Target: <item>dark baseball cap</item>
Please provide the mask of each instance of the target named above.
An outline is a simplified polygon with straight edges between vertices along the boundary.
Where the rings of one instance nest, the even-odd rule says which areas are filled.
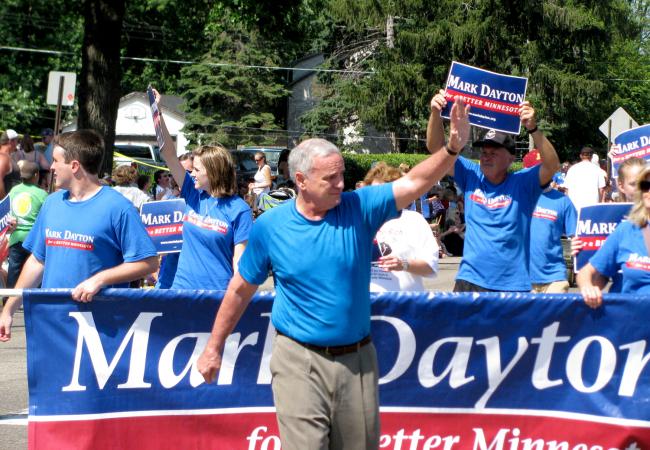
[[[473,143],[473,146],[478,147],[490,146],[495,147],[503,147],[507,149],[511,154],[515,154],[515,141],[510,135],[491,129],[486,132],[482,139]]]

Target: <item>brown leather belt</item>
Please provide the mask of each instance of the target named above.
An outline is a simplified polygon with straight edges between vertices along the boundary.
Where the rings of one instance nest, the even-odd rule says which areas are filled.
[[[301,342],[293,338],[288,336],[281,332],[276,330],[277,334],[288,338],[307,349],[323,353],[330,356],[339,356],[359,351],[359,349],[372,342],[370,334],[354,344],[335,346],[319,346],[312,344]]]

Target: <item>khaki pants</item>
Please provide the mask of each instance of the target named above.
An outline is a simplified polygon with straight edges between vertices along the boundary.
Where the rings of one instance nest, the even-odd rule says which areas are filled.
[[[352,450],[377,449],[379,442],[378,381],[376,352],[372,343],[364,346],[359,351],[335,357],[306,348],[286,336],[276,335],[270,365],[274,400],[283,450],[300,450],[337,449]]]
[[[568,293],[569,289],[569,283],[565,280],[542,284],[537,284],[533,283],[532,288],[532,293]]]

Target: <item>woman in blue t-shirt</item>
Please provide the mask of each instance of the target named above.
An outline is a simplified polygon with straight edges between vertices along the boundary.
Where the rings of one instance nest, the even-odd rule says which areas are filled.
[[[648,225],[650,217],[650,165],[639,173],[637,181],[637,190],[635,194],[635,200],[627,220],[619,224],[603,245],[590,260],[588,264],[581,269],[577,277],[577,281],[584,299],[589,306],[596,308],[602,304],[602,290],[610,278],[616,275],[619,269],[622,273],[622,293],[629,293],[646,294],[650,293],[650,229]]]
[[[235,165],[229,152],[221,146],[201,146],[194,151],[193,170],[189,174],[179,161],[174,143],[168,131],[161,114],[160,123],[164,139],[161,154],[180,190],[180,198],[184,198],[186,205],[183,220],[183,244],[172,289],[200,289],[225,290],[237,267],[238,262],[245,248],[252,225],[252,214],[249,206],[237,194],[236,172]],[[157,102],[160,96],[156,92]]]

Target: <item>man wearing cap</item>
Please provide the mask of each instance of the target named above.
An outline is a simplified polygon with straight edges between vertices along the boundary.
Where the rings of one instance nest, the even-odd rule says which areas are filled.
[[[17,149],[18,135],[13,129],[8,129],[0,135],[0,199],[4,199],[13,186],[17,185],[20,181],[20,176],[17,164],[16,163],[11,156]]]
[[[549,184],[554,174],[559,168],[559,160],[554,148],[537,127],[534,108],[527,101],[520,105],[519,113],[522,123],[532,137],[540,155],[541,165],[509,174],[508,169],[514,160],[515,144],[512,136],[490,129],[480,141],[473,143],[481,148],[480,165],[463,157],[459,157],[448,173],[464,193],[466,230],[463,256],[453,290],[457,292],[476,291],[509,291],[528,292],[532,289],[528,270],[529,260],[529,243],[530,223],[533,211],[543,188]],[[440,111],[447,104],[442,90],[431,100],[431,111],[427,131],[427,147],[432,153],[444,143],[444,133]]]
[[[569,287],[561,239],[563,235],[570,237],[575,234],[577,218],[576,210],[571,201],[567,196],[550,185],[542,193],[533,212],[530,231],[530,275],[533,293],[568,293]],[[541,159],[537,159],[531,155],[532,151],[523,157],[523,168],[531,168],[541,163]]]
[[[23,248],[22,244],[35,222],[42,205],[47,197],[47,192],[37,186],[39,175],[39,167],[36,163],[29,161],[23,161],[19,164],[21,183],[13,187],[9,193],[11,201],[11,213],[16,218],[17,224],[15,231],[10,235],[9,242],[8,274],[7,287],[14,288],[22,267],[31,253]]]
[[[37,150],[41,151],[47,160],[51,164],[52,162],[52,157],[53,145],[52,143],[54,134],[52,128],[44,128],[42,131],[42,144],[38,145]]]
[[[588,147],[583,147],[580,152],[580,161],[569,168],[565,180],[564,186],[569,197],[578,211],[583,207],[597,204],[604,194],[606,183],[604,173],[599,166],[592,163],[591,159],[594,152],[592,148]]]

